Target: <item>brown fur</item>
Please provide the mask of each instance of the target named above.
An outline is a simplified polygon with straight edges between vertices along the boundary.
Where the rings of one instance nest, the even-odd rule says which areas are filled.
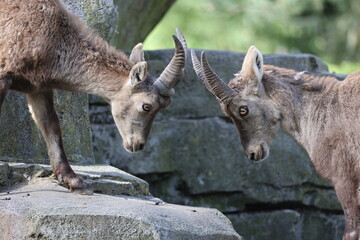
[[[110,96],[106,92],[119,90],[130,71],[133,65],[123,52],[116,50],[90,30],[85,27],[76,16],[70,14],[57,0],[35,0],[23,1],[1,0],[0,37],[0,78],[11,76],[13,83],[10,88],[27,93],[56,88],[66,90],[86,92],[100,95],[109,101]],[[109,78],[107,74],[112,74],[114,78]]]
[[[229,84],[232,94],[224,101],[219,101],[225,114],[229,116],[236,125],[239,131],[242,144],[245,152],[249,159],[257,161],[267,158],[270,143],[279,125],[302,146],[308,153],[318,173],[324,178],[334,185],[336,193],[345,213],[345,229],[343,240],[356,240],[360,238],[360,113],[360,71],[350,74],[343,82],[329,76],[318,76],[268,65],[262,66],[262,55],[255,47],[251,47],[246,56],[241,70]],[[248,116],[241,116],[238,111],[243,106],[247,106],[249,110]],[[197,71],[198,75],[203,76]]]
[[[282,114],[281,125],[308,153],[318,173],[334,185],[339,200],[343,207],[346,219],[346,227],[343,239],[358,239],[360,235],[360,197],[358,193],[360,189],[360,125],[359,121],[360,111],[360,71],[351,74],[343,81],[339,81],[332,77],[316,76],[305,74],[299,80],[299,84],[293,81],[297,72],[266,65],[263,80],[263,84],[268,95],[278,104]]]
[[[164,72],[164,76],[156,80],[147,73],[147,65],[143,57],[142,44],[138,44],[134,49],[129,59],[124,53],[115,49],[91,30],[87,29],[77,17],[68,12],[59,0],[0,0],[0,108],[8,89],[26,93],[30,110],[33,118],[45,138],[52,167],[55,175],[73,191],[85,194],[92,194],[92,189],[74,173],[68,162],[63,148],[60,124],[53,105],[53,89],[90,93],[102,97],[110,103],[113,117],[123,139],[123,145],[125,149],[131,152],[139,151],[145,146],[156,113],[169,105],[171,101],[169,94],[174,92],[173,88],[181,78],[178,72],[182,73],[185,62],[186,42],[180,31],[177,31],[180,40],[175,36],[176,49],[174,57]]]

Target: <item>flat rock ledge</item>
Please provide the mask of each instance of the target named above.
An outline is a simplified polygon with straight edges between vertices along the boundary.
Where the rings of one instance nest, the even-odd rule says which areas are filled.
[[[164,203],[161,199],[154,198],[146,191],[141,194],[138,190],[135,194],[143,196],[139,197],[129,196],[130,192],[126,195],[108,195],[96,193],[90,197],[71,193],[49,176],[49,166],[43,165],[15,164],[0,163],[0,181],[4,187],[6,181],[4,176],[8,175],[14,184],[14,178],[28,177],[27,181],[18,181],[15,185],[0,188],[0,239],[120,239],[124,240],[131,239],[153,239],[186,240],[197,239],[212,240],[243,239],[235,231],[231,223],[222,213],[215,209],[183,206]],[[101,183],[100,186],[109,185],[113,182],[120,182],[121,174],[125,184],[127,178],[130,182],[143,181],[115,168],[107,166],[91,166],[83,167],[78,166],[74,167],[76,173],[84,175],[87,182],[96,181],[95,185],[102,181],[111,183]],[[116,184],[109,188],[116,194]],[[108,170],[101,173],[96,167]]]
[[[150,196],[148,183],[143,180],[114,167],[107,165],[72,165],[72,167],[76,173],[80,176],[89,184],[90,184],[95,193],[101,193],[111,195],[125,195],[137,197]],[[39,177],[48,177],[52,175],[51,165],[38,164],[16,163],[12,163],[0,162],[0,186],[13,186],[20,183],[26,182]]]

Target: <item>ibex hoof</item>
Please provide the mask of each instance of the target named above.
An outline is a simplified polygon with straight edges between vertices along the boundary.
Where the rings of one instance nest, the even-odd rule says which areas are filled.
[[[89,185],[87,188],[70,188],[70,190],[73,194],[74,193],[82,195],[93,195],[93,191]]]
[[[77,179],[74,179],[70,182],[69,187],[70,191],[73,193],[84,195],[92,195],[93,193],[93,191],[90,185],[85,182],[80,178],[75,178]]]

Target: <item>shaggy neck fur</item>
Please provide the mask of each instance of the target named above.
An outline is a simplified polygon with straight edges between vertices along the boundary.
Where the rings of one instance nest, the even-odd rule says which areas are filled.
[[[119,92],[125,82],[128,78],[132,65],[123,52],[117,51],[111,47],[103,40],[95,36],[91,38],[78,39],[77,43],[78,47],[58,61],[56,62],[57,68],[61,71],[56,71],[56,74],[54,78],[58,84],[57,87],[64,90],[84,92],[94,94],[108,100],[111,99],[113,93]],[[73,59],[77,59],[75,63]]]
[[[275,101],[278,105],[282,115],[281,122],[282,128],[290,135],[308,152],[311,157],[317,144],[314,144],[321,135],[324,129],[334,118],[341,110],[340,106],[335,107],[333,102],[339,102],[339,91],[342,83],[335,78],[328,76],[316,76],[304,73],[299,76],[299,73],[293,70],[284,69],[268,65],[264,67],[264,73],[263,82],[265,90],[269,97]]]
[[[48,0],[40,1],[34,0],[22,1],[4,0],[0,8],[1,15],[0,20],[0,78],[11,77],[12,81],[10,88],[27,93],[56,88],[64,90],[91,93],[102,97],[108,100],[112,98],[114,92],[118,92],[127,79],[133,65],[124,53],[116,50],[103,40],[97,34],[86,28],[79,18],[68,12],[64,6],[58,1]]]
[[[97,95],[107,100],[111,99],[113,93],[118,92],[128,78],[130,72],[133,65],[122,51],[117,50],[111,46],[104,40],[91,30],[85,28],[82,24],[77,21],[71,21],[73,24],[72,28],[66,28],[69,34],[60,36],[69,39],[64,39],[64,46],[58,50],[62,53],[61,58],[56,60],[56,69],[61,70],[55,72],[59,76],[54,77],[60,82],[58,87],[65,90],[85,92]]]

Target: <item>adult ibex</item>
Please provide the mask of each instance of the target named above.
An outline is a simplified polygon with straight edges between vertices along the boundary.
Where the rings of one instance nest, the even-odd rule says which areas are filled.
[[[203,51],[200,62],[193,51],[191,52],[194,69],[198,77],[212,94],[216,96],[225,115],[229,116],[237,127],[245,154],[250,160],[257,161],[265,159],[269,153],[269,145],[274,135],[280,126],[306,150],[319,174],[334,185],[336,193],[345,213],[345,225],[344,240],[357,240],[360,236],[360,196],[359,192],[360,174],[360,72],[351,73],[344,81],[339,81],[335,78],[330,76],[317,76],[264,64],[262,54],[252,45],[245,57],[241,71],[227,85],[222,80],[210,67]]]
[[[109,102],[116,125],[122,137],[124,148],[131,152],[139,151],[144,147],[153,121],[158,111],[168,106],[171,101],[171,96],[174,92],[173,88],[183,77],[186,56],[186,42],[181,32],[177,31],[178,37],[173,36],[175,43],[175,52],[174,56],[169,64],[157,79],[147,74],[147,66],[141,44],[135,46],[129,58],[122,52],[114,49],[96,34],[86,28],[77,17],[69,13],[59,0],[0,0],[0,108],[8,89],[19,91],[27,94],[28,103],[32,116],[45,139],[53,171],[58,180],[68,186],[71,191],[83,194],[91,194],[92,190],[85,182],[74,173],[69,164],[64,151],[58,117],[54,109],[53,96],[53,89],[88,93],[100,96]]]

